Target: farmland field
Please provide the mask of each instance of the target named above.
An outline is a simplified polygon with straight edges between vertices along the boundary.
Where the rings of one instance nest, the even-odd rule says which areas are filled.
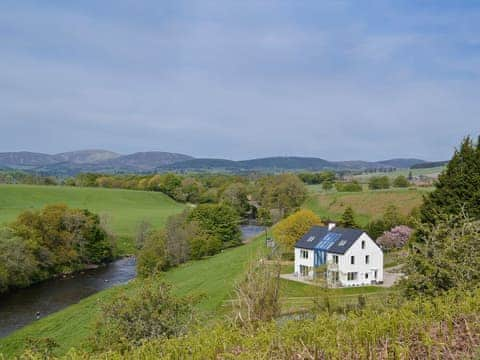
[[[425,195],[431,190],[427,188],[420,188],[398,189],[355,192],[316,192],[314,187],[310,192],[310,196],[303,206],[313,211],[323,219],[338,220],[347,207],[351,206],[356,215],[356,219],[360,225],[364,226],[370,220],[381,216],[389,205],[395,205],[403,215],[407,215],[413,208],[421,205],[424,193]]]
[[[118,246],[121,254],[134,252],[133,240],[136,228],[140,221],[145,220],[155,227],[163,226],[168,216],[181,211],[185,207],[161,193],[141,191],[95,188],[84,188],[53,186],[7,185],[0,185],[0,224],[14,220],[19,213],[25,210],[39,209],[48,204],[55,204],[62,203],[75,208],[86,208],[100,215],[105,215],[111,228],[118,238]]]

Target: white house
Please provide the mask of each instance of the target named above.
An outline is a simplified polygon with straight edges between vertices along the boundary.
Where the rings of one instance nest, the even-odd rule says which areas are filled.
[[[312,280],[317,274],[317,270],[320,266],[322,274],[326,273],[328,284],[332,286],[355,286],[383,283],[383,253],[379,246],[362,230],[338,227],[330,223],[327,227],[317,226],[312,227],[295,245],[295,264],[294,269],[296,276]]]

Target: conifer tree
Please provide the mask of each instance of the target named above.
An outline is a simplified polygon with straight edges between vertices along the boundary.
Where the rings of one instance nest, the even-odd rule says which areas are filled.
[[[434,224],[437,219],[444,219],[451,215],[456,215],[464,212],[470,217],[475,220],[480,219],[480,146],[479,141],[475,144],[470,137],[466,137],[461,144],[460,148],[456,150],[446,169],[441,173],[436,184],[436,189],[425,197],[423,205],[421,209],[421,223]]]
[[[341,221],[342,226],[353,228],[357,227],[357,225],[354,218],[354,212],[353,210],[350,206],[346,208],[342,216]]]

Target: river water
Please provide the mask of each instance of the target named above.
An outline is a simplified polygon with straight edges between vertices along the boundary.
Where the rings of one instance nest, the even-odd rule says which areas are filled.
[[[6,336],[12,332],[36,320],[36,313],[40,312],[40,317],[44,317],[78,302],[82,299],[110,287],[128,282],[136,276],[136,264],[134,258],[123,258],[112,263],[107,266],[66,277],[49,280],[36,284],[24,289],[20,289],[0,296],[0,338]],[[246,240],[255,236],[263,231],[263,227],[252,225],[241,225],[242,238]]]

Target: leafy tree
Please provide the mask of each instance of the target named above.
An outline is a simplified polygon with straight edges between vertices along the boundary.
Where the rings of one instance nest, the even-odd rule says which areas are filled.
[[[362,189],[362,185],[356,181],[353,181],[349,182],[339,182],[335,183],[335,186],[338,192],[360,192],[364,189]]]
[[[238,225],[240,219],[236,211],[232,207],[225,204],[202,204],[193,209],[189,216],[189,221],[196,221],[201,229],[209,236],[215,237],[223,244],[236,244],[240,243],[240,236],[241,234]]]
[[[445,219],[450,215],[455,215],[459,214],[463,211],[474,219],[480,219],[480,143],[474,144],[470,137],[466,137],[462,142],[459,149],[455,150],[454,155],[444,171],[440,174],[434,190],[425,197],[423,206],[421,208],[421,222],[434,224],[438,219]]]
[[[293,247],[296,242],[315,225],[321,225],[322,223],[320,218],[310,210],[302,209],[282,220],[273,227],[273,234],[276,242],[282,246],[285,251],[293,251]]]
[[[143,341],[150,339],[158,339],[174,337],[185,334],[193,320],[193,298],[177,298],[171,294],[171,286],[156,279],[149,279],[144,281],[137,294],[133,296],[122,293],[107,304],[103,305],[100,317],[96,325],[95,335],[90,341],[94,350],[110,350],[125,351],[133,345],[139,346]]]
[[[393,184],[394,187],[403,188],[410,186],[410,184],[406,177],[402,175],[399,175],[394,179]]]
[[[221,201],[235,209],[240,216],[244,216],[248,211],[250,207],[248,199],[248,194],[246,186],[242,183],[232,183],[224,190],[221,196]]]
[[[148,235],[151,230],[151,225],[148,221],[142,220],[138,225],[136,235],[135,242],[137,249],[139,249],[143,248],[145,242]]]
[[[169,266],[165,246],[165,233],[161,229],[156,231],[150,231],[147,237],[146,237],[144,245],[137,257],[137,271],[139,276],[144,278],[157,275],[161,272],[167,270]]]
[[[324,182],[323,180],[322,186],[323,190],[327,191],[332,189],[334,185],[334,184],[333,180],[325,180]]]
[[[180,214],[170,216],[167,220],[165,227],[165,246],[169,265],[174,266],[186,262],[190,256],[190,240],[196,237],[200,230],[198,224],[193,222],[188,222],[189,211],[185,211]]]
[[[358,226],[357,225],[355,221],[355,215],[353,210],[350,206],[346,208],[341,218],[341,222],[342,226],[350,228],[355,228]]]
[[[369,189],[373,190],[384,189],[388,189],[390,186],[390,179],[386,176],[372,176],[369,181]]]

